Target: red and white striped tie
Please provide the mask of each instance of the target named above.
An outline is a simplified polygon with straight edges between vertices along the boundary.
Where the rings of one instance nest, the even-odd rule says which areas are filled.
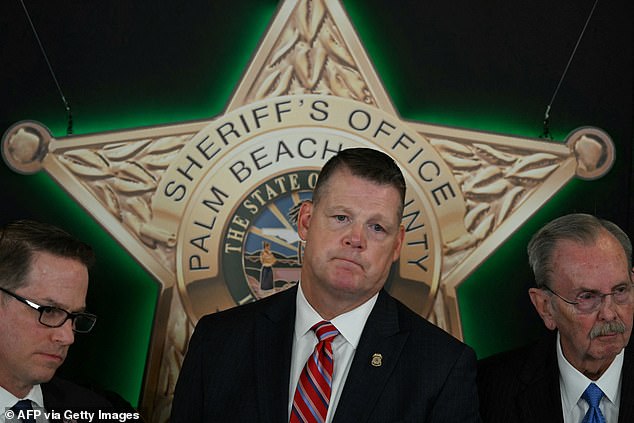
[[[332,341],[340,333],[330,322],[322,321],[310,328],[316,333],[319,340],[313,353],[309,358],[300,376],[294,396],[290,419],[290,423],[324,422],[326,417],[330,400],[333,370],[333,362]]]

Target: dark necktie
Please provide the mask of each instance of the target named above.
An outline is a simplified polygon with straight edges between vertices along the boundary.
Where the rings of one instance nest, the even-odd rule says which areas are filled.
[[[581,423],[607,423],[599,407],[599,404],[604,394],[599,387],[595,383],[591,383],[586,389],[582,395],[582,397],[590,406],[590,407],[583,419]]]
[[[15,413],[16,417],[24,417],[20,420],[25,423],[36,423],[36,421],[33,414],[33,410],[32,405],[30,400],[25,399],[19,401],[11,408]]]
[[[290,419],[290,423],[324,422],[326,417],[330,400],[334,359],[333,361],[332,341],[340,332],[329,322],[323,321],[318,323],[311,328],[316,334],[319,340],[313,353],[309,358],[300,376],[294,396]]]

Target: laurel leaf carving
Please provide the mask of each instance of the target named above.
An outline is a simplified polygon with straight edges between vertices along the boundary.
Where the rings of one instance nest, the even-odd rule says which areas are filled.
[[[144,224],[141,219],[131,212],[123,211],[122,214],[122,219],[125,224],[134,232],[138,239],[142,241],[145,245],[153,249],[156,248],[156,241],[152,239],[145,237],[142,233]]]
[[[454,176],[459,185],[462,186],[464,183],[471,175],[469,172],[467,172],[459,170],[455,170],[454,172]]]
[[[109,162],[100,154],[91,150],[85,149],[71,151],[63,154],[59,158],[60,162],[67,167],[74,173],[81,176],[96,178],[104,178],[110,176]]]
[[[140,235],[142,222],[137,216],[130,212],[122,211],[122,219],[125,224],[137,235],[137,237],[141,239]]]
[[[518,160],[512,167],[507,170],[507,176],[515,176],[526,171],[531,169],[542,168],[546,167],[555,163],[557,163],[558,158],[555,155],[547,153],[537,153],[532,155],[523,157]]]
[[[113,183],[114,188],[118,191],[125,194],[140,194],[151,191],[153,189],[150,185],[123,179],[115,179]]]
[[[296,18],[298,25],[305,40],[312,44],[312,43],[324,17],[325,13],[325,8],[322,2],[317,0],[310,2],[299,2]]]
[[[464,185],[464,189],[468,191],[473,190],[474,188],[483,187],[492,184],[501,178],[503,175],[502,170],[498,167],[490,166],[480,170],[470,179],[466,181]]]
[[[156,182],[153,176],[138,163],[129,161],[122,164],[115,173],[115,178],[113,185],[117,191],[129,194],[138,194],[154,190],[156,186]]]
[[[299,33],[296,28],[291,29],[289,27],[282,35],[282,42],[279,48],[274,51],[270,60],[269,65],[271,67],[279,63],[282,59],[284,57],[288,55],[298,41],[299,39]]]
[[[545,167],[512,172],[509,170],[507,177],[518,180],[523,183],[528,184],[534,183],[544,179],[560,166],[557,164],[553,164]]]
[[[174,151],[167,154],[159,155],[148,155],[144,156],[139,160],[139,164],[149,170],[152,169],[166,169],[175,159],[178,155],[180,151]]]
[[[336,28],[326,27],[324,30],[320,32],[319,38],[329,55],[334,56],[332,58],[350,67],[354,68],[355,66],[354,60],[344,45],[339,34],[335,33]]]
[[[127,202],[131,211],[144,222],[149,222],[152,217],[152,213],[149,205],[143,197],[139,196],[133,196],[135,197],[128,198]]]
[[[104,146],[103,151],[104,156],[108,159],[114,161],[120,161],[125,160],[135,155],[149,144],[152,140],[143,140],[143,141],[123,143],[112,144]]]
[[[442,152],[450,153],[454,155],[465,157],[470,157],[474,155],[472,151],[466,146],[462,144],[455,142],[443,139],[432,139],[431,141],[432,145]]]
[[[495,216],[489,215],[480,222],[477,226],[472,232],[475,238],[479,241],[484,239],[490,234],[494,227],[495,220]]]
[[[95,186],[95,190],[99,198],[101,198],[107,209],[113,215],[118,219],[121,219],[121,209],[117,194],[113,190],[109,185],[103,184],[99,184]]]
[[[517,157],[507,153],[501,151],[490,146],[485,144],[475,143],[477,144],[473,144],[474,147],[479,154],[481,156],[490,163],[495,164],[511,165],[513,163],[517,160]]]
[[[525,190],[523,186],[516,186],[507,192],[509,193],[504,196],[498,215],[497,221],[502,223],[515,208],[520,201]]]
[[[442,157],[449,165],[451,167],[460,170],[471,170],[479,168],[481,166],[481,162],[479,160],[467,158],[459,157],[451,155],[446,155]]]
[[[281,73],[279,70],[274,70],[263,82],[256,94],[256,99],[259,100],[269,96],[271,97],[280,96],[288,90],[293,72],[293,68],[291,66],[287,66]]]
[[[479,200],[484,201],[490,200],[493,198],[501,196],[508,189],[510,185],[509,181],[503,179],[499,179],[494,182],[483,186],[474,187],[470,189],[465,189],[465,196],[472,199],[480,197]]]
[[[170,136],[156,139],[152,142],[146,152],[153,155],[161,154],[172,151],[177,149],[181,149],[184,145],[187,137],[179,136]]]
[[[311,50],[304,42],[299,42],[296,47],[295,71],[297,76],[302,84],[302,85],[306,86],[310,85],[309,82],[311,70],[310,69],[310,61],[308,55]]]
[[[176,234],[170,231],[164,230],[164,229],[151,224],[146,221],[141,228],[141,235],[154,241],[160,242],[166,246],[171,248],[176,245]]]
[[[479,203],[474,207],[466,213],[464,221],[465,222],[465,226],[467,230],[472,231],[477,223],[479,222],[486,212],[490,211],[490,205],[486,203]]]
[[[357,71],[351,68],[347,67],[341,67],[341,74],[344,79],[346,85],[350,91],[354,94],[354,98],[365,102],[365,99],[369,94],[367,90],[365,82]]]
[[[295,65],[296,74],[302,84],[302,86],[312,90],[319,81],[320,75],[325,64],[326,60],[326,51],[319,45],[311,49],[304,43],[299,43],[298,48]]]
[[[312,91],[319,82],[327,60],[327,53],[320,43],[313,48],[307,51],[306,60],[309,65],[310,66],[306,69],[310,71],[304,77],[303,85]]]
[[[271,72],[264,80],[260,86],[256,94],[256,99],[259,100],[265,98],[267,94],[272,88],[281,75],[280,71],[276,69]]]
[[[477,243],[477,239],[469,232],[459,237],[454,240],[450,241],[445,244],[445,253],[448,254],[457,252],[465,250],[472,247]]]
[[[336,96],[350,98],[351,94],[345,85],[341,81],[337,74],[337,70],[334,65],[330,65],[327,68],[326,76],[327,75],[328,84],[332,92]]]

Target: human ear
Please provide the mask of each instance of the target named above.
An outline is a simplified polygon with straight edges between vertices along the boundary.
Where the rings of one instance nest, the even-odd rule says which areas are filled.
[[[552,305],[550,296],[543,289],[535,288],[529,288],[529,294],[530,298],[537,312],[542,319],[545,325],[548,329],[553,330],[557,328],[556,322],[554,318],[553,313]]]
[[[297,224],[297,231],[300,238],[303,242],[307,239],[309,226],[313,211],[313,205],[312,201],[307,200],[301,204],[300,209],[298,213]]]
[[[392,261],[395,262],[399,258],[401,250],[403,243],[405,233],[405,229],[403,224],[400,224],[399,227],[398,232],[397,239],[393,253]]]

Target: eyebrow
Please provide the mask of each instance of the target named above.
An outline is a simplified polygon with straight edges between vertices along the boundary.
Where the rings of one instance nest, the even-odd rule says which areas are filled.
[[[369,216],[368,221],[371,222],[375,222],[383,224],[387,228],[398,228],[401,222],[400,218],[396,220],[394,225],[391,224],[391,220],[389,215],[385,214],[374,214]],[[351,215],[353,214],[352,210],[349,207],[341,205],[335,205],[330,207],[324,208],[327,215],[334,214],[336,215],[341,213]]]
[[[54,300],[49,298],[47,298],[42,301],[46,304],[39,304],[41,305],[45,305],[49,307],[53,307],[58,308],[71,313],[78,313],[85,312],[86,310],[86,306],[84,305],[79,308],[80,309],[73,310],[69,308],[68,309],[65,305],[61,304]]]
[[[601,290],[597,289],[592,289],[581,287],[580,287],[576,290],[579,292],[585,292],[602,293]],[[611,291],[619,287],[630,284],[632,282],[628,281],[625,281],[617,283],[611,287]]]

